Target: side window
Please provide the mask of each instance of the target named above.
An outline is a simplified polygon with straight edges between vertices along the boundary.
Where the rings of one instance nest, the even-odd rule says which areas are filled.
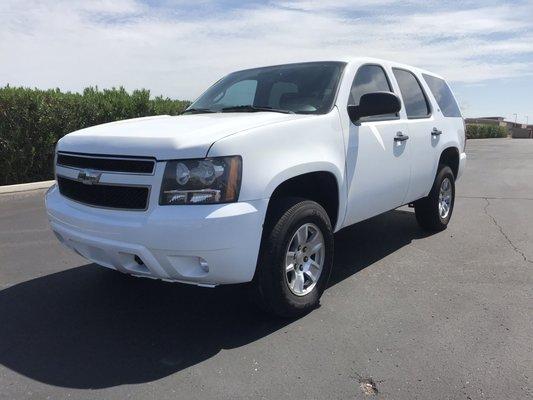
[[[400,69],[393,69],[394,74],[399,86],[408,118],[423,118],[430,115],[430,111],[429,104],[421,86],[414,74],[408,71]]]
[[[257,86],[257,80],[243,80],[238,82],[237,82],[231,86],[225,91],[221,93],[213,99],[214,103],[219,104],[242,105],[249,105],[253,104],[255,97]]]
[[[377,65],[364,65],[359,68],[352,84],[350,95],[350,105],[359,105],[360,99],[364,94],[380,91],[392,91],[390,84],[382,67]]]
[[[449,87],[445,81],[441,79],[427,74],[423,74],[423,77],[430,89],[442,112],[445,117],[461,117],[461,113],[459,108],[455,100]]]
[[[351,105],[359,105],[360,100],[363,95],[369,93],[381,91],[387,91],[392,92],[391,86],[384,70],[380,65],[363,65],[358,70],[351,87],[349,103]],[[363,121],[366,120],[390,118],[396,118],[398,114],[386,114],[377,116],[364,118]]]

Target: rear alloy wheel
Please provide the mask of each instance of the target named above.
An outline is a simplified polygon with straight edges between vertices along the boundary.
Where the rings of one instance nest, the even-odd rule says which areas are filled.
[[[415,202],[415,212],[417,221],[422,228],[428,231],[441,231],[446,229],[451,217],[453,211],[455,196],[455,184],[454,175],[449,166],[440,165],[432,188],[428,196]]]
[[[254,298],[265,311],[284,317],[294,317],[307,313],[318,305],[321,296],[327,285],[333,262],[333,232],[329,217],[324,208],[316,202],[297,198],[291,198],[278,201],[266,222],[256,274],[252,287]]]
[[[451,211],[452,197],[452,185],[449,178],[447,177],[443,179],[440,187],[439,196],[439,201],[438,205],[440,218],[442,219],[446,219],[448,215],[449,215]]]

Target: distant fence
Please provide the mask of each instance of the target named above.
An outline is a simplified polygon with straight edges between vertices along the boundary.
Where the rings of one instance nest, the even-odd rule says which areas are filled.
[[[55,145],[61,137],[68,133],[82,128],[123,119],[165,114],[173,115],[180,114],[190,104],[189,102],[160,97],[151,98],[148,90],[136,90],[129,94],[124,88],[104,90],[89,87],[81,93],[64,93],[59,90],[39,90],[6,86],[0,89],[0,185],[12,184],[52,179],[53,171],[52,164]]]

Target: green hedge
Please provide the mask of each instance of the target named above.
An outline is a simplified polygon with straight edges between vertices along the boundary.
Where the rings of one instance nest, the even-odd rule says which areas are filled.
[[[466,135],[468,139],[491,138],[503,138],[507,137],[507,129],[504,127],[495,125],[470,124],[466,126]]]
[[[136,90],[129,94],[124,88],[101,90],[94,88],[87,88],[81,93],[64,93],[59,90],[41,90],[6,86],[0,89],[0,185],[46,180],[53,178],[53,152],[57,141],[67,133],[90,126],[123,119],[165,114],[175,115],[180,113],[191,103],[160,97],[151,98],[148,90]]]

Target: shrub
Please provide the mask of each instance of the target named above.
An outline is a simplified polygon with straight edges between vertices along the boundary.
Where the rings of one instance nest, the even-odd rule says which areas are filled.
[[[130,94],[123,87],[104,90],[96,88],[87,88],[81,93],[62,92],[58,89],[52,90],[41,90],[6,86],[0,89],[0,185],[37,181],[53,178],[53,154],[56,142],[67,133],[90,126],[123,119],[165,114],[174,115],[180,114],[189,104],[189,102],[160,97],[150,99],[150,91],[143,89],[134,91]]]
[[[466,126],[466,135],[468,139],[491,138],[503,138],[507,137],[507,129],[504,127],[496,125],[471,124],[470,124]]]

